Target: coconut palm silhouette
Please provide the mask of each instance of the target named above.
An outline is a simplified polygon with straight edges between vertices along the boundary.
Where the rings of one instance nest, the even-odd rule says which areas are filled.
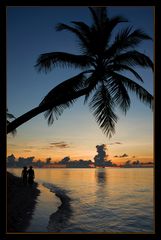
[[[93,21],[90,26],[83,22],[73,21],[68,25],[61,23],[56,26],[57,31],[66,30],[74,34],[79,43],[80,55],[77,55],[64,52],[51,52],[40,55],[35,66],[38,71],[45,71],[46,73],[58,66],[63,67],[72,67],[80,69],[80,73],[77,75],[61,83],[51,90],[44,98],[37,108],[35,108],[16,119],[7,126],[7,132],[11,131],[23,123],[40,113],[45,112],[45,116],[48,120],[48,124],[50,124],[61,115],[64,109],[69,107],[81,96],[85,96],[85,103],[89,102],[89,107],[93,113],[99,126],[107,136],[111,137],[115,132],[115,125],[118,119],[114,109],[120,108],[125,115],[130,106],[130,99],[129,92],[131,91],[136,94],[140,101],[152,108],[153,102],[153,96],[137,82],[144,82],[135,69],[136,66],[153,69],[153,63],[149,57],[135,48],[144,40],[151,40],[151,37],[146,34],[142,29],[135,29],[131,26],[125,27],[120,30],[114,35],[113,31],[118,24],[127,23],[127,19],[120,16],[109,18],[106,7],[89,7]],[[128,72],[132,73],[133,78],[129,78],[124,74]]]

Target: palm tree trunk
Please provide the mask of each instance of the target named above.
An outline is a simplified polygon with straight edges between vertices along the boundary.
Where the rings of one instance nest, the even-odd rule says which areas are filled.
[[[41,106],[36,107],[33,109],[29,111],[17,118],[13,121],[7,125],[7,134],[11,132],[18,127],[24,123],[28,121],[39,114],[47,110],[52,107],[57,106],[61,104],[62,104],[68,100],[75,99],[84,95],[87,94],[88,90],[88,88],[86,88],[79,91],[75,92],[74,92],[72,96],[68,96],[64,97],[67,99],[63,99],[61,102],[60,100],[51,105],[51,103],[47,104],[39,105]]]

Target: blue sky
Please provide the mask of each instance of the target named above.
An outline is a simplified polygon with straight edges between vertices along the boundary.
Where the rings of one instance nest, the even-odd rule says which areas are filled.
[[[126,116],[126,117],[118,111],[119,120],[116,126],[116,133],[110,140],[102,133],[89,110],[88,105],[83,105],[83,98],[80,98],[72,108],[64,111],[58,121],[54,122],[53,126],[48,127],[47,122],[42,114],[32,119],[18,128],[16,137],[8,136],[8,154],[14,153],[16,157],[23,156],[32,156],[43,159],[50,157],[55,161],[69,155],[74,159],[92,159],[96,153],[95,145],[103,143],[107,145],[118,141],[122,144],[113,144],[108,147],[110,157],[114,160],[113,156],[127,153],[129,158],[133,155],[141,159],[152,159],[153,151],[153,114],[149,108],[137,100],[135,96],[131,95],[132,99],[131,107]],[[54,27],[58,23],[62,22],[67,24],[71,21],[84,21],[87,23],[91,23],[90,13],[87,7],[7,7],[7,14],[7,106],[10,112],[17,117],[37,106],[43,98],[51,89],[62,81],[73,76],[80,71],[70,68],[66,69],[56,68],[48,74],[37,72],[34,67],[36,60],[41,53],[56,51],[62,51],[79,54],[79,49],[76,41],[72,34],[64,31],[60,32],[56,32]],[[154,8],[145,6],[147,7],[109,7],[108,11],[109,16],[122,15],[128,19],[129,23],[120,24],[121,28],[131,24],[136,28],[141,28],[154,39]],[[153,74],[150,70],[136,69],[143,78],[145,82],[143,86],[153,95]],[[139,46],[139,50],[143,52],[153,59],[154,41],[147,41]],[[51,142],[60,142],[62,141],[68,144],[68,148],[62,149],[57,148],[51,149],[49,147]],[[120,29],[117,27],[116,32]]]

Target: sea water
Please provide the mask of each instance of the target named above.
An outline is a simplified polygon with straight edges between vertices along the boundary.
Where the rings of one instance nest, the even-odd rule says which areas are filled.
[[[38,182],[42,189],[45,187],[46,189],[43,193],[43,208],[42,210],[42,204],[39,204],[41,207],[36,209],[36,221],[34,215],[29,228],[31,232],[35,232],[37,228],[35,224],[40,225],[39,222],[43,225],[47,224],[43,231],[54,232],[70,232],[111,233],[154,233],[154,172],[153,168],[100,168],[88,169],[57,168],[53,169],[35,169],[35,181]],[[55,203],[53,199],[53,209],[52,206],[51,198],[48,197],[49,192],[53,194],[57,193],[58,197],[62,196],[65,201],[67,200],[67,204],[63,205],[63,209],[55,208]],[[19,177],[21,173],[21,169],[7,169]],[[41,199],[39,196],[39,200],[41,203]],[[44,220],[42,212],[44,213]]]

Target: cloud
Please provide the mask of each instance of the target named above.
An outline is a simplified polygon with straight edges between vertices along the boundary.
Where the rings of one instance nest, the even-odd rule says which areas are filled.
[[[13,147],[17,147],[22,149],[23,147],[24,149],[24,145],[20,144],[10,144],[9,142],[8,146]],[[28,150],[38,147],[36,146],[25,146],[25,149],[30,149]]]
[[[124,154],[119,157],[128,157],[128,156],[125,152]]]
[[[25,149],[24,152],[31,152],[31,150],[29,150]]]
[[[19,145],[14,144],[10,144],[9,142],[8,146],[15,147]]]
[[[62,141],[60,142],[54,142],[50,143],[50,147],[61,148],[70,148],[70,145]]]
[[[107,145],[112,145],[123,144],[120,142],[112,142],[114,143],[110,143]]]
[[[125,158],[123,157],[127,157],[129,156],[125,153],[122,155],[118,155],[120,156],[116,155],[113,157]]]
[[[26,146],[27,149],[32,149],[38,147],[36,146]]]

